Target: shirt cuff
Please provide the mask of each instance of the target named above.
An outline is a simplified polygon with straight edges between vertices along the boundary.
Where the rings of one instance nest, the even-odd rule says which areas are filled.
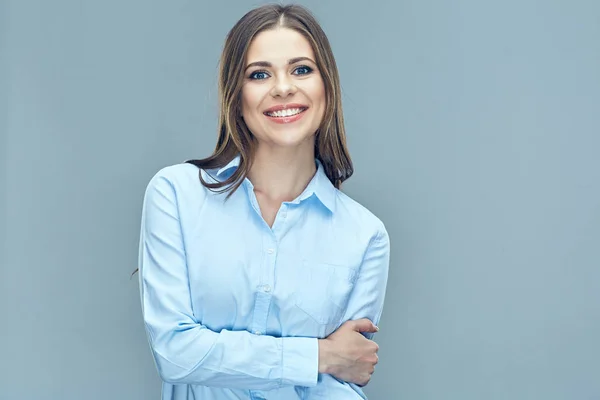
[[[296,386],[313,387],[317,385],[318,375],[318,365],[319,361],[318,338],[288,337],[282,339],[282,386],[292,385]]]

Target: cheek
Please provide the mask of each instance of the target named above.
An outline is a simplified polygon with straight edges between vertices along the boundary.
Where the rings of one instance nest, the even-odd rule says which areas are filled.
[[[241,101],[241,109],[242,115],[248,114],[247,113],[250,107],[250,103],[249,105],[250,100],[248,96],[248,94],[245,90],[242,92]]]
[[[246,113],[251,112],[258,107],[259,100],[259,93],[249,85],[242,87],[241,100],[242,114]]]
[[[315,87],[312,94],[312,99],[315,104],[320,110],[324,110],[326,105],[326,96],[324,88],[321,84],[320,86],[315,86]]]
[[[324,88],[321,88],[318,93],[317,98],[318,96],[318,105],[319,103],[318,110],[319,108],[318,116],[319,124],[321,124],[322,123],[325,116],[326,111],[326,107],[327,101],[325,92]]]
[[[323,82],[320,79],[317,83],[316,81],[314,85],[311,89],[311,95],[313,102],[319,104],[319,107],[324,108],[325,106],[326,99],[325,90]]]

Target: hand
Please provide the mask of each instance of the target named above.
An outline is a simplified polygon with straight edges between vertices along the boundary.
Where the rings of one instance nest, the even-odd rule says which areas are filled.
[[[334,332],[325,339],[319,339],[319,372],[329,374],[343,381],[354,383],[360,386],[364,386],[369,382],[374,371],[374,367],[378,361],[377,353],[380,347],[375,342],[364,337],[360,332],[377,332],[378,328],[368,319],[360,319],[347,321],[343,324]]]

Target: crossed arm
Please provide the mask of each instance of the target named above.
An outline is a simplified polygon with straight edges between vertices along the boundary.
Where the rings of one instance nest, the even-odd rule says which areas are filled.
[[[158,371],[164,382],[181,383],[209,386],[246,389],[269,390],[288,385],[310,387],[317,386],[318,372],[336,375],[341,379],[352,381],[352,366],[343,363],[357,353],[348,353],[353,350],[314,338],[258,336],[245,331],[212,331],[195,318],[189,297],[180,295],[189,291],[188,273],[174,188],[166,177],[155,176],[147,187],[143,205],[139,253],[140,287],[143,316],[148,338]],[[389,239],[383,225],[378,234],[374,236],[366,253],[343,320],[367,318],[377,324],[381,315],[387,280],[389,257]],[[369,367],[355,364],[354,368],[363,375]],[[339,335],[338,342],[352,333],[349,329],[347,335]],[[371,341],[366,339],[356,345],[366,345]],[[364,333],[370,340],[374,333]]]

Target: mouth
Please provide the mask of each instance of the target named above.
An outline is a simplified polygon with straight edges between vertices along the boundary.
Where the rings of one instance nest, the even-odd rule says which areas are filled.
[[[308,106],[301,104],[289,104],[285,105],[280,105],[272,107],[262,113],[272,122],[279,124],[289,124],[297,121],[301,119],[309,108]]]
[[[263,115],[273,118],[288,118],[296,116],[306,111],[309,107],[301,106],[296,107],[289,107],[282,109],[270,109],[264,112]]]

